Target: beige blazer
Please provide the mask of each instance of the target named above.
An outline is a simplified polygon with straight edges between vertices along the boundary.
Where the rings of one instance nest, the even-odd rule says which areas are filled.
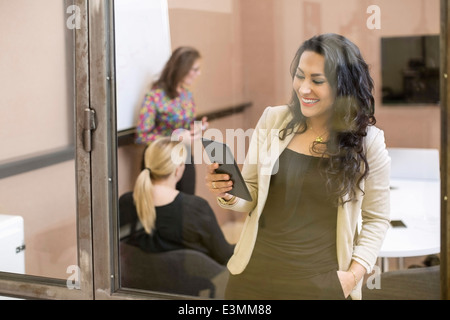
[[[386,149],[383,131],[373,126],[369,126],[364,145],[369,168],[369,174],[361,186],[364,194],[357,188],[357,200],[346,203],[338,208],[337,221],[337,235],[336,244],[339,269],[347,271],[350,266],[352,259],[360,263],[371,273],[376,260],[390,222],[390,190],[389,186],[390,166],[390,159]],[[229,271],[233,274],[239,274],[244,270],[248,263],[252,253],[258,232],[258,221],[264,207],[268,193],[272,171],[277,169],[275,165],[279,156],[288,145],[292,138],[292,134],[283,140],[279,139],[280,130],[286,127],[287,123],[293,118],[288,106],[266,107],[258,123],[252,136],[246,159],[242,170],[242,174],[250,191],[253,201],[246,201],[240,198],[234,205],[224,205],[218,202],[222,208],[249,213],[243,225],[243,229],[233,255],[227,264]],[[362,279],[350,295],[355,300],[361,299]]]

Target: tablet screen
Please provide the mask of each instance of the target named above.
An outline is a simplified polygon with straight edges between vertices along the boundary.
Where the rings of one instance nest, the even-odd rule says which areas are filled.
[[[205,150],[211,162],[215,162],[219,164],[219,168],[216,169],[216,173],[224,173],[228,174],[233,182],[233,189],[227,193],[251,202],[252,198],[245,182],[242,176],[239,168],[230,149],[226,144],[204,138],[202,138],[202,142]]]

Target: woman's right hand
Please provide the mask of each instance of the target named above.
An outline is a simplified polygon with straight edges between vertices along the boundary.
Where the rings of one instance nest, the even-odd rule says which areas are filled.
[[[207,166],[207,173],[205,179],[206,185],[209,191],[217,196],[222,198],[226,200],[230,200],[233,196],[227,193],[227,192],[232,190],[233,183],[230,179],[230,177],[228,174],[216,173],[215,170],[220,167],[218,163],[214,163]]]

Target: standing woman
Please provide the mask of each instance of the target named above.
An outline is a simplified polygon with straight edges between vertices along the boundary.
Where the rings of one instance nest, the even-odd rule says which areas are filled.
[[[148,144],[160,137],[170,137],[176,129],[186,129],[183,139],[190,147],[190,140],[198,138],[202,131],[198,128],[194,128],[195,108],[195,104],[192,92],[188,89],[194,82],[201,73],[200,69],[201,65],[201,55],[195,48],[189,47],[178,47],[172,54],[170,58],[167,62],[158,80],[153,84],[152,88],[146,95],[142,106],[140,110],[135,142],[138,144]],[[177,189],[186,193],[191,194],[195,194],[195,168],[192,157],[190,156],[186,165],[185,173],[177,185]],[[202,129],[204,130],[208,127],[207,119],[203,117],[202,122]]]
[[[254,132],[242,173],[254,201],[249,202],[229,195],[232,183],[227,175],[214,173],[217,164],[210,165],[206,180],[210,191],[216,195],[221,207],[248,213],[239,242],[227,266],[231,273],[226,294],[227,299],[347,299],[361,299],[361,286],[364,275],[371,272],[389,225],[390,195],[389,187],[390,159],[386,149],[383,131],[375,127],[373,88],[373,80],[357,46],[343,36],[332,34],[323,34],[305,41],[298,50],[291,66],[294,93],[290,105],[266,108]],[[359,217],[363,223],[358,229]]]

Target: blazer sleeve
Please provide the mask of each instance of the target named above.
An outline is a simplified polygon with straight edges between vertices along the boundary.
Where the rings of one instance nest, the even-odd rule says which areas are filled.
[[[236,202],[232,205],[225,205],[217,201],[217,202],[222,208],[242,212],[251,212],[256,207],[258,199],[258,173],[259,151],[264,144],[267,138],[267,118],[270,111],[271,107],[267,107],[264,111],[258,122],[252,135],[249,147],[243,167],[242,174],[250,193],[253,201],[248,201],[238,198]]]
[[[352,259],[365,266],[369,274],[376,261],[377,257],[390,223],[390,158],[387,151],[383,131],[379,130],[369,147],[367,149],[366,155],[369,166],[369,174],[365,181],[363,198],[361,208],[361,214],[362,220],[361,229],[354,248]]]

